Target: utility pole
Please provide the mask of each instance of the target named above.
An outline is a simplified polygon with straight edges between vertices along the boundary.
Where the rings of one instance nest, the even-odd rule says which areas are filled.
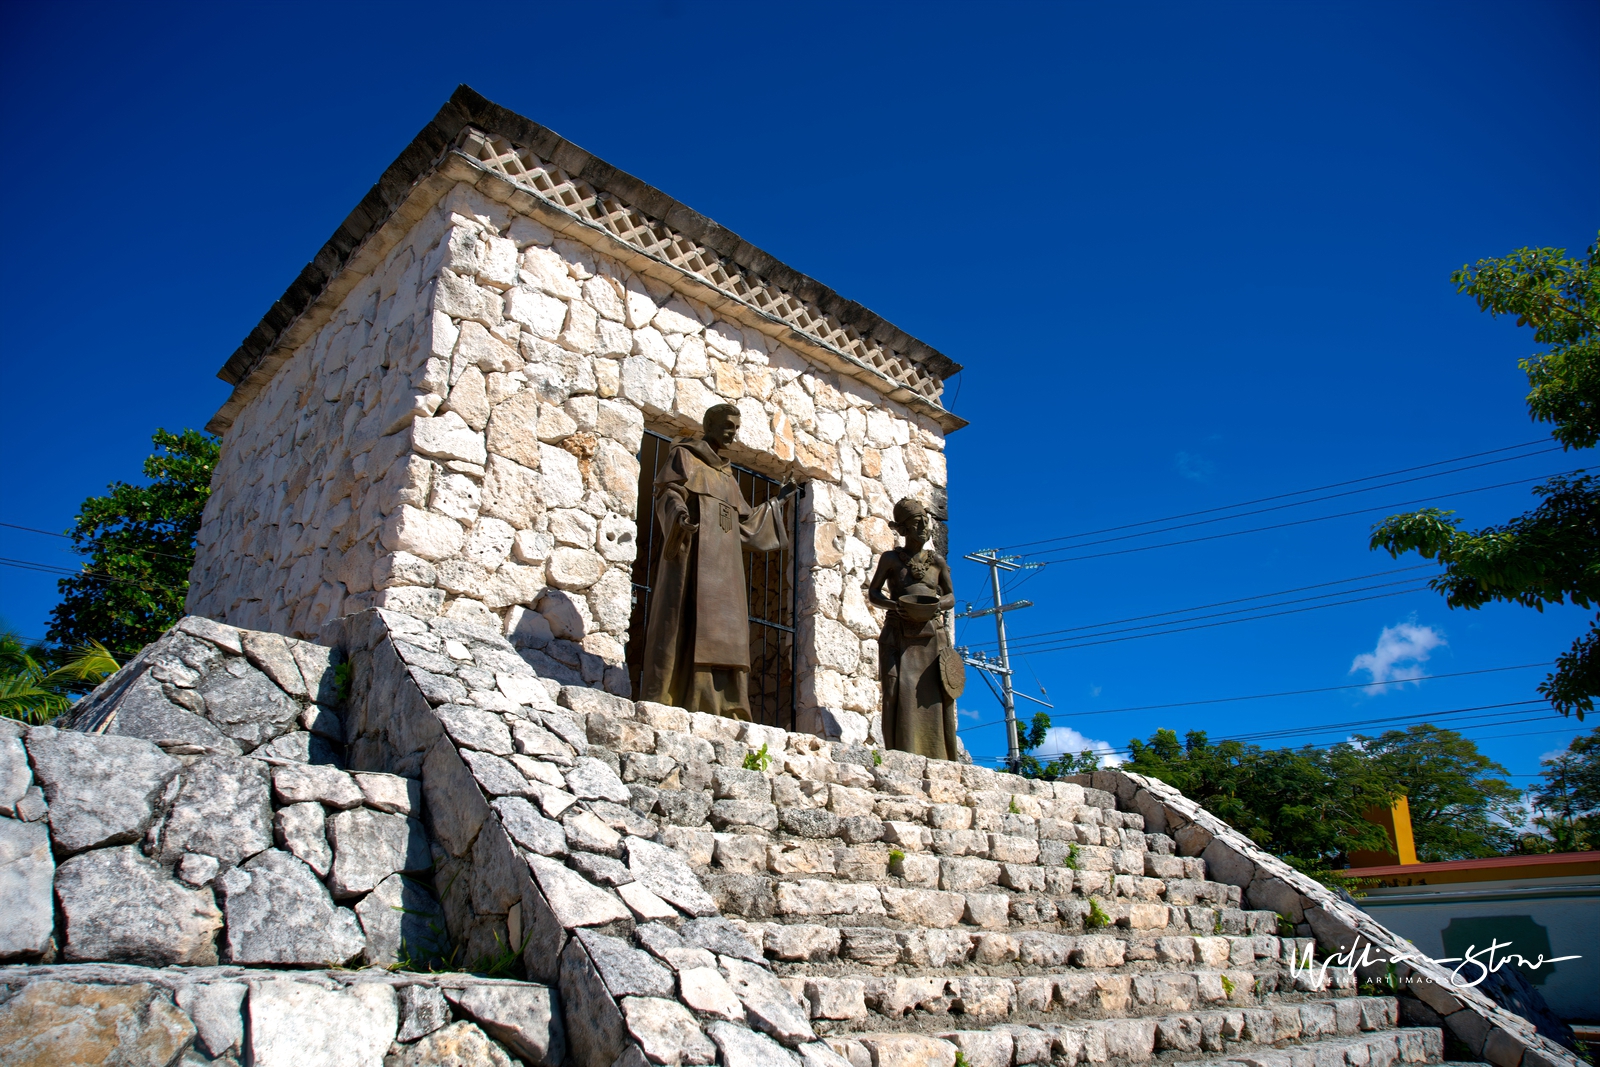
[[[1041,568],[1043,563],[1025,564],[1017,563],[1021,556],[1002,556],[994,549],[965,554],[964,559],[989,567],[994,605],[986,609],[966,611],[957,618],[975,618],[990,615],[995,616],[998,644],[998,660],[991,660],[985,655],[963,655],[966,663],[999,678],[1008,739],[1008,767],[1014,773],[1019,770],[1021,756],[1015,708],[1015,695],[1012,682],[1004,615],[1008,612],[1033,606],[1031,601],[1023,600],[1002,604],[1000,572]]]

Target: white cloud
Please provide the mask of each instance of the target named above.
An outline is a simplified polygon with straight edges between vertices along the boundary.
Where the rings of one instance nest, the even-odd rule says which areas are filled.
[[[1089,688],[1089,694],[1092,699],[1102,694],[1103,687],[1096,685],[1091,685]]]
[[[1101,765],[1106,767],[1120,765],[1124,760],[1114,753],[1114,747],[1105,741],[1092,739],[1069,727],[1057,726],[1049,729],[1042,744],[1033,754],[1043,762],[1065,753],[1075,756],[1086,750],[1092,750],[1100,756]]]
[[[1210,480],[1215,470],[1214,463],[1197,454],[1180,451],[1175,456],[1175,463],[1178,474],[1188,480],[1199,482],[1205,482]]]
[[[1415,682],[1426,676],[1422,666],[1429,658],[1432,650],[1447,644],[1443,635],[1431,627],[1408,621],[1392,627],[1383,627],[1373,652],[1356,655],[1349,672],[1367,671],[1375,683],[1395,683],[1394,688],[1407,681]],[[1372,693],[1386,692],[1391,686],[1385,685],[1373,688]]]

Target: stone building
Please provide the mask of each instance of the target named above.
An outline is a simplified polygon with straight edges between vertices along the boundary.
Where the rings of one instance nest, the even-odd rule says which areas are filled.
[[[767,674],[766,722],[861,739],[878,704],[876,639],[882,616],[863,596],[874,555],[892,546],[891,505],[908,494],[945,510],[945,434],[965,424],[940,403],[944,380],[960,368],[942,354],[642,182],[463,86],[405,150],[218,373],[234,390],[208,428],[224,437],[191,582],[188,611],[232,624],[316,640],[335,619],[373,606],[491,626],[507,634],[541,675],[629,695],[626,640],[646,576],[638,558],[649,537],[649,470],[641,471],[640,452],[696,426],[708,405],[736,403],[744,419],[733,461],[747,469],[747,486],[790,475],[807,486],[796,510],[795,551],[758,593],[767,604],[754,676]]]

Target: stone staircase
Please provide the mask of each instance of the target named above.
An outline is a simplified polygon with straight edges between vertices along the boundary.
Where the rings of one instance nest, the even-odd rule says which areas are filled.
[[[709,826],[665,826],[663,836],[688,857],[722,911],[755,942],[831,1048],[854,1064],[939,1062],[942,1044],[970,1064],[1128,1063],[1285,1049],[1341,1048],[1359,1063],[1438,1062],[1443,1054],[1439,1029],[1396,1029],[1399,1008],[1393,996],[1357,996],[1355,975],[1348,967],[1319,974],[1294,966],[1313,952],[1311,938],[1280,937],[1276,912],[1240,909],[1240,887],[1206,880],[1204,860],[1176,855],[1172,837],[1145,831],[1142,814],[1119,811],[1114,794],[1076,782],[1032,782],[978,768],[728,723],[641,703],[626,720],[620,703],[587,716],[590,745],[615,757],[640,809],[664,812],[660,782],[673,772],[649,747],[684,749],[683,735],[700,736],[711,762]],[[568,704],[586,699],[564,691]]]
[[[20,763],[2,830],[42,846],[25,859],[36,922],[0,924],[15,967],[0,969],[0,1018],[34,1019],[22,1062],[53,1062],[55,1040],[105,1004],[127,1002],[105,1041],[136,1042],[159,1028],[184,1062],[495,1065],[521,1061],[596,1067],[721,1063],[727,1067],[1010,1067],[1025,1064],[1106,1067],[1173,1061],[1276,1067],[1365,1067],[1441,1063],[1446,1053],[1503,1067],[1577,1067],[1574,1056],[1426,959],[1403,958],[1413,948],[1159,782],[1113,771],[1050,783],[683,711],[540,677],[499,634],[458,622],[372,610],[343,620],[339,654],[189,618],[80,705],[70,724],[94,750],[135,747],[166,776],[120,804],[126,830],[73,844],[72,833],[105,813],[90,785],[116,770],[90,766],[82,789],[40,760],[69,731],[31,730],[13,740]],[[51,915],[50,890],[82,846],[120,855],[154,884],[182,883],[207,909],[180,959],[155,936],[137,952],[102,950]],[[349,945],[327,952],[328,924],[303,923],[302,946],[253,960],[240,939],[248,929],[283,935],[248,907],[255,870],[268,862],[295,873],[311,906],[348,926]],[[229,817],[223,771],[259,783],[254,845],[204,821]],[[409,847],[374,851],[344,823],[384,821],[426,843],[432,866],[421,870]],[[511,981],[417,971],[422,958],[492,961]],[[111,889],[81,907],[88,918],[148,904]],[[290,1024],[301,1001],[322,1003],[320,1029]],[[385,878],[429,899],[377,902]],[[197,828],[179,849],[171,827]],[[215,650],[191,665],[196,639]],[[205,782],[209,807],[187,796]],[[364,969],[314,970],[329,961]]]

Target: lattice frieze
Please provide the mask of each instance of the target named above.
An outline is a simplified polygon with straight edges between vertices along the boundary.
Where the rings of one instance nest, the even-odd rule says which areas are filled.
[[[903,354],[876,343],[822,311],[609,194],[573,177],[528,149],[470,127],[459,136],[457,148],[519,186],[603,228],[628,245],[704,279],[724,293],[790,324],[797,330],[851,356],[937,404],[943,389],[943,381]]]

